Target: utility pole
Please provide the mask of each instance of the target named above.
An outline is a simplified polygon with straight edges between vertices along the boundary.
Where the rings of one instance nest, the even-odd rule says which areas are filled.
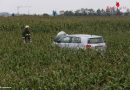
[[[17,15],[19,15],[19,12],[20,6],[17,6]]]
[[[31,6],[17,6],[17,12],[18,16],[20,13],[20,9],[23,8],[27,8],[28,10],[28,16],[30,12],[29,9]]]

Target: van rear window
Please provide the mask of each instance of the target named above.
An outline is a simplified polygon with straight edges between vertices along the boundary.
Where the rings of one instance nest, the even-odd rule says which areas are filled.
[[[91,38],[88,40],[88,44],[92,44],[103,43],[104,42],[102,37],[98,37],[100,38]]]

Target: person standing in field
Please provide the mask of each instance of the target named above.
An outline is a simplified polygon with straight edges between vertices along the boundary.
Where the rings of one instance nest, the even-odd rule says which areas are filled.
[[[22,33],[22,38],[24,43],[28,43],[32,42],[31,37],[31,33],[29,25],[26,25],[23,30]]]

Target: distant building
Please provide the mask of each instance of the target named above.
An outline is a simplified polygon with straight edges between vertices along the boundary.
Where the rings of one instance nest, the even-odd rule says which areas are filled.
[[[64,15],[65,11],[64,12],[63,10],[59,12],[60,15]]]
[[[127,9],[126,15],[130,16],[130,9]]]
[[[10,16],[12,15],[7,12],[2,12],[1,11],[0,16],[6,16],[4,17]]]
[[[111,14],[111,10],[109,6],[107,6],[106,10],[106,14],[109,15]]]

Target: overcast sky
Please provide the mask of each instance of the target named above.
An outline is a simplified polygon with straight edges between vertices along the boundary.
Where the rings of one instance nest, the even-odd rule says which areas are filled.
[[[121,5],[122,6],[126,6],[124,7],[130,8],[130,0],[0,0],[0,12],[18,13],[16,12],[18,12],[17,7],[20,6],[25,6],[20,8],[19,7],[19,12],[22,13],[28,13],[28,10],[30,14],[35,14],[33,13],[40,14],[47,13],[51,14],[52,12],[52,10],[60,11],[61,10],[74,10],[82,8],[91,8],[95,9],[95,10],[99,8],[101,9],[101,8],[105,9],[108,6],[115,6],[116,1],[119,1]],[[29,6],[31,7],[28,7]]]

